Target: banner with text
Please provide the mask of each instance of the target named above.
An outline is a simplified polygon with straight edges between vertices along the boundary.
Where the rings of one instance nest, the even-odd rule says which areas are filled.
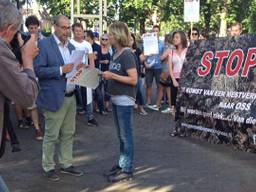
[[[186,61],[183,66],[180,82],[178,101],[178,122],[177,126],[182,129],[202,131],[208,133],[204,137],[211,137],[213,134],[219,138],[224,138],[230,142],[234,142],[239,144],[241,148],[245,148],[254,143],[256,130],[254,126],[256,123],[256,49],[256,35],[245,35],[238,38],[221,38],[213,40],[201,41],[197,41],[189,46],[186,58]]]

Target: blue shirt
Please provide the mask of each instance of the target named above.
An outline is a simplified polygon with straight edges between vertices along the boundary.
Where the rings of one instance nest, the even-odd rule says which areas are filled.
[[[164,51],[165,47],[165,45],[163,41],[159,40],[158,42],[159,54],[151,56],[148,56],[146,61],[149,65],[149,63],[154,63],[152,67],[150,68],[153,69],[161,69],[162,67],[161,60],[160,58]]]

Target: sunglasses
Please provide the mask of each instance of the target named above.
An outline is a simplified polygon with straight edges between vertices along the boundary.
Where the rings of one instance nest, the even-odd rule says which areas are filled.
[[[103,41],[109,41],[107,40],[109,39],[105,38],[100,39]]]
[[[197,36],[199,34],[197,33],[192,33],[193,36]]]

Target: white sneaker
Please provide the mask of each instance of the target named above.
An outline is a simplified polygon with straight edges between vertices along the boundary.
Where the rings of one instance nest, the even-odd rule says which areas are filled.
[[[170,107],[166,108],[166,109],[161,111],[161,113],[168,114],[166,113],[171,113],[171,108]]]
[[[159,107],[156,106],[158,105],[148,105],[148,108],[155,111],[159,111]]]

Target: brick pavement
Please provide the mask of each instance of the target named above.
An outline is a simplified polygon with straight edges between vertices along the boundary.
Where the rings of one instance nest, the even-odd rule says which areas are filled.
[[[34,141],[34,130],[17,130],[21,142],[22,152],[11,154],[9,144],[7,144],[7,151],[4,157],[0,161],[0,173],[6,182],[11,191],[18,192],[90,192],[98,191],[113,192],[154,192],[167,192],[167,191],[180,192],[254,192],[256,187],[256,155],[239,151],[235,151],[232,147],[221,145],[214,145],[189,138],[171,138],[167,133],[173,125],[170,116],[151,111],[148,116],[144,117],[136,114],[135,123],[135,177],[133,181],[114,184],[109,184],[102,176],[102,172],[108,169],[115,163],[118,153],[118,145],[115,132],[112,121],[111,115],[105,116],[96,116],[100,124],[100,127],[88,127],[84,118],[79,116],[74,148],[75,154],[75,165],[82,169],[86,172],[85,176],[78,178],[70,176],[61,175],[61,180],[55,183],[48,181],[42,176],[41,167],[41,142]]]

